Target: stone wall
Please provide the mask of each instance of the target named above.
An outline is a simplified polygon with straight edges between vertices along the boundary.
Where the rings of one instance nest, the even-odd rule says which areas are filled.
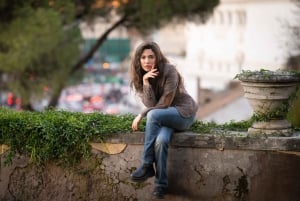
[[[176,133],[173,137],[169,152],[168,168],[169,188],[165,200],[178,201],[300,201],[300,139],[297,135],[289,137],[250,138],[242,134],[234,135],[199,135],[191,133]],[[1,155],[0,189],[0,201],[120,201],[145,201],[152,200],[151,193],[154,186],[154,177],[143,183],[135,183],[129,180],[130,173],[139,165],[143,146],[143,133],[134,133],[132,134],[121,134],[107,140],[105,144],[101,143],[91,143],[93,155],[87,160],[82,160],[81,164],[75,167],[66,169],[51,163],[41,167],[30,163],[28,158],[21,156],[17,156],[11,166],[3,165],[5,154]]]

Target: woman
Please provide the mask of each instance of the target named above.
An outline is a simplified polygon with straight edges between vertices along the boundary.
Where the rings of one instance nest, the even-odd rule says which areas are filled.
[[[172,133],[175,131],[182,131],[188,129],[194,121],[197,105],[190,95],[185,91],[182,78],[176,69],[162,53],[158,45],[153,42],[144,42],[137,48],[132,61],[130,76],[131,77],[130,86],[140,97],[143,103],[147,107],[144,111],[136,116],[132,123],[132,130],[137,132],[139,124],[143,117],[146,117],[146,124],[144,148],[142,158],[142,165],[135,171],[131,174],[131,179],[136,182],[141,182],[155,175],[155,187],[152,195],[158,198],[163,198],[168,187],[167,170],[167,164],[168,148]],[[153,165],[153,164],[155,164],[155,171]]]

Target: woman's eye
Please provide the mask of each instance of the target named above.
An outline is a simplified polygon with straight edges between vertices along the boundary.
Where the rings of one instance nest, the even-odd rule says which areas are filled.
[[[150,55],[148,56],[142,56],[141,59],[148,59],[146,58],[150,59],[154,59],[155,58],[154,55]]]

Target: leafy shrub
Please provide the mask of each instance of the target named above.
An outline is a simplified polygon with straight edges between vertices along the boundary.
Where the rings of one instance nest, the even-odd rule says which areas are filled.
[[[111,134],[129,132],[131,127],[131,123],[133,119],[133,115],[126,115],[120,116],[97,113],[86,114],[61,111],[29,112],[25,111],[19,112],[2,108],[0,110],[0,144],[5,144],[9,146],[10,156],[18,153],[30,156],[31,160],[39,163],[48,160],[54,160],[65,164],[77,162],[82,157],[88,157],[90,153],[90,149],[89,142],[93,140],[100,141]]]
[[[42,112],[34,112],[24,111],[20,112],[4,108],[0,108],[0,144],[7,144],[10,148],[7,155],[7,162],[10,162],[12,158],[15,154],[22,154],[30,157],[32,162],[41,163],[51,160],[59,164],[68,166],[80,161],[82,157],[86,158],[90,156],[90,147],[89,142],[94,141],[103,141],[107,137],[112,135],[131,132],[131,125],[134,118],[134,114],[118,115],[111,115],[100,113],[91,113],[87,114],[81,113],[51,110]],[[248,122],[231,122],[226,124],[220,125],[213,123],[205,123],[200,121],[196,121],[189,130],[196,133],[209,133],[216,129],[228,130],[245,131],[252,124]],[[145,118],[140,125],[139,130],[144,132],[145,126]]]

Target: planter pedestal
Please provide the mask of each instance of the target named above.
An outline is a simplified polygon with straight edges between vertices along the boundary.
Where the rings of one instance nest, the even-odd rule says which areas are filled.
[[[248,133],[251,135],[258,135],[262,134],[274,136],[291,136],[293,132],[293,130],[291,127],[291,122],[290,124],[287,120],[283,119],[284,120],[271,120],[267,122],[254,122],[250,128],[248,129]]]
[[[250,104],[253,109],[255,114],[264,116],[272,112],[276,111],[276,115],[272,116],[271,120],[265,121],[260,121],[254,122],[248,130],[248,134],[252,135],[263,134],[271,136],[291,136],[293,132],[291,125],[285,118],[287,111],[282,110],[279,108],[289,103],[287,102],[292,94],[295,93],[299,82],[299,77],[289,76],[278,76],[272,75],[272,77],[267,80],[263,80],[262,77],[256,76],[250,78],[240,79],[242,85],[244,90],[244,95],[248,100]]]

